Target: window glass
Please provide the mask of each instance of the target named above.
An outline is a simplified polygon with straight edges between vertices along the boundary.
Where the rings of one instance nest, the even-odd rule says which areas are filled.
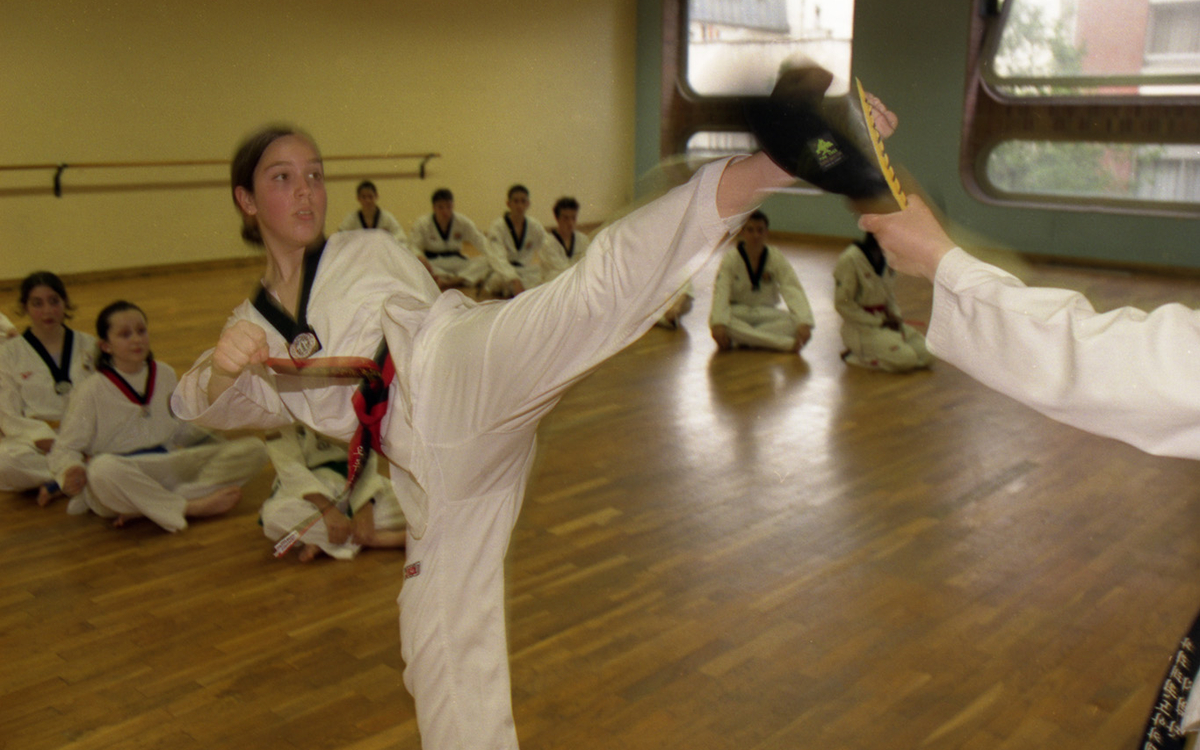
[[[1026,141],[1013,140],[1002,143],[989,153],[986,164],[986,177],[991,186],[1000,192],[1025,196],[1080,197],[1143,204],[1147,203],[1200,204],[1200,146],[1172,144],[1119,144],[1113,143]]]
[[[704,96],[765,95],[770,93],[782,62],[798,55],[804,55],[831,71],[836,77],[830,94],[845,94],[849,89],[854,0],[688,0],[688,37],[686,81],[693,91]]]
[[[1006,0],[1007,15],[984,75],[1000,92],[1014,96],[1080,96],[1101,94],[1133,96],[1194,95],[1200,92],[1200,0]]]

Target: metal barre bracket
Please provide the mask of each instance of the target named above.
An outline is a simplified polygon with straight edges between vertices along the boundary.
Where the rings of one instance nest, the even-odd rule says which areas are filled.
[[[62,189],[61,178],[63,171],[69,166],[65,163],[58,163],[53,180],[53,192],[55,197],[62,198]]]

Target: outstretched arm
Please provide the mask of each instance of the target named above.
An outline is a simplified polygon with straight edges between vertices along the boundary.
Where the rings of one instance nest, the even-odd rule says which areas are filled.
[[[924,203],[914,196],[907,210],[896,214],[861,217],[860,227],[875,234],[894,268],[904,273],[923,276],[934,281],[934,303],[927,339],[929,350],[986,385],[1060,421],[1100,435],[1117,438],[1153,454],[1200,459],[1200,392],[1195,387],[1194,351],[1200,350],[1200,313],[1178,304],[1166,305],[1148,313],[1130,306],[1099,314],[1085,297],[1070,290],[1026,287],[1020,280],[957,249]]]

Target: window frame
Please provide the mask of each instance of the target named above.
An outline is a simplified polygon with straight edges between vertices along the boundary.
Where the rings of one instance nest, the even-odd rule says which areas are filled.
[[[991,184],[986,175],[988,155],[1003,141],[1087,142],[1158,145],[1200,145],[1200,96],[1154,96],[1104,93],[1078,96],[1055,95],[1034,97],[1010,95],[996,88],[987,72],[991,57],[998,45],[1006,10],[1012,7],[1007,1],[1002,8],[998,0],[973,0],[959,165],[960,177],[968,193],[982,202],[994,205],[1076,211],[1104,211],[1109,213],[1200,218],[1200,204],[1017,193],[1006,192]],[[1062,78],[1066,85],[1079,85],[1081,77]],[[1118,78],[1102,77],[1104,85],[1117,85]],[[1137,77],[1137,85],[1150,85],[1149,77]],[[1045,86],[1053,79],[1037,78],[1032,83]],[[1008,85],[1020,84],[1024,79],[1002,79]],[[1152,76],[1178,82],[1180,76]],[[1186,78],[1200,80],[1200,76],[1189,74]]]

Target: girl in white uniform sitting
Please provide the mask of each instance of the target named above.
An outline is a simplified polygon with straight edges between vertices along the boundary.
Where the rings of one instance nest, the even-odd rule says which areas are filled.
[[[53,479],[46,457],[56,438],[56,428],[66,409],[70,391],[94,372],[95,339],[89,334],[72,330],[63,323],[72,308],[64,283],[53,273],[42,271],[30,275],[23,280],[20,291],[20,306],[31,322],[23,334],[0,345],[0,491],[25,491],[51,484]],[[58,495],[57,486],[52,486],[38,497],[43,506]]]
[[[96,321],[101,353],[96,375],[76,388],[48,461],[63,492],[72,498],[67,511],[76,515],[90,510],[120,526],[132,518],[144,516],[171,533],[186,528],[187,518],[220,515],[232,509],[241,498],[241,485],[259,473],[268,459],[262,441],[253,437],[199,444],[212,436],[177,420],[170,411],[169,400],[177,381],[173,369],[152,359],[145,314],[134,304],[120,300],[103,309]]]
[[[905,372],[930,366],[933,359],[926,349],[924,338],[920,332],[903,322],[894,292],[895,271],[889,267],[874,236],[868,233],[864,239],[847,247],[839,257],[834,272],[835,284],[834,305],[842,319],[841,336],[846,349],[841,357],[849,364],[865,368],[894,372]]]
[[[263,505],[261,516],[264,532],[271,541],[283,540],[293,531],[297,531],[300,561],[309,562],[320,552],[341,560],[353,559],[362,547],[401,548],[406,543],[404,515],[389,481],[377,472],[377,453],[371,454],[361,476],[347,496],[343,497],[348,469],[348,452],[346,444],[324,436],[302,425],[292,425],[267,438],[266,447],[277,476],[272,495]],[[276,554],[281,557],[288,549],[277,547]]]

